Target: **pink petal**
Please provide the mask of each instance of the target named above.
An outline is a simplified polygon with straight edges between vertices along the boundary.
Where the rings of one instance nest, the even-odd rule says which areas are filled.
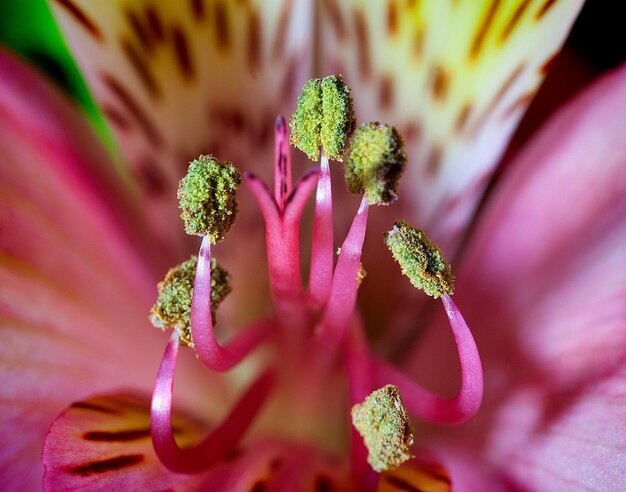
[[[531,480],[539,488],[556,489],[588,487],[600,490],[618,490],[617,484],[623,479],[625,444],[623,373],[626,362],[626,274],[626,178],[626,147],[623,140],[623,124],[626,119],[626,65],[601,79],[553,117],[518,159],[491,201],[465,257],[457,288],[458,302],[473,327],[485,371],[485,398],[481,412],[467,430],[466,439],[483,443],[486,454],[520,481]],[[421,357],[419,372],[435,374],[449,358],[442,357],[436,337],[427,336],[422,346],[439,360],[415,351],[413,361]]]
[[[510,481],[530,490],[626,490],[626,367],[622,366],[611,376],[600,382],[570,393],[546,395],[535,388],[520,391],[503,401],[488,443],[488,457],[505,471]]]
[[[0,52],[0,374],[0,442],[15,444],[0,447],[0,488],[38,489],[41,479],[40,450],[46,430],[55,416],[71,401],[94,391],[105,391],[123,384],[150,389],[165,339],[147,323],[147,312],[155,297],[154,277],[145,260],[155,252],[134,235],[132,242],[120,226],[138,223],[127,203],[123,189],[106,170],[112,169],[105,153],[76,109],[33,71],[9,55]],[[187,359],[184,386],[196,384]],[[135,247],[143,243],[142,255]],[[112,204],[105,200],[106,196],[117,201]]]
[[[527,374],[516,374],[525,380],[538,378],[554,387],[575,387],[614,369],[626,357],[626,305],[623,301],[626,294],[626,146],[623,139],[623,124],[626,119],[626,66],[603,78],[555,116],[513,165],[513,169],[492,201],[465,258],[458,288],[460,301],[476,307],[490,303],[490,310],[474,314],[474,324],[490,335],[488,348],[498,341],[498,332],[510,337],[505,327],[515,330],[517,340],[503,339],[509,350],[515,342],[516,359],[523,359]],[[511,350],[499,355],[487,352],[487,356],[495,357],[501,366],[511,366]]]

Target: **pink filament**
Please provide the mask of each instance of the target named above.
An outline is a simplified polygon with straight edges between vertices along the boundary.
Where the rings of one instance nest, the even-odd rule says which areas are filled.
[[[406,407],[412,413],[424,419],[438,424],[449,425],[455,425],[463,423],[473,417],[477,412],[480,406],[483,394],[483,376],[480,358],[474,339],[458,308],[448,295],[444,295],[442,299],[456,342],[461,368],[461,387],[456,397],[448,399],[433,394],[416,383],[408,376],[384,362],[379,360],[374,360],[376,383],[377,387],[392,384],[397,385],[403,396]]]
[[[262,341],[271,333],[272,324],[265,322],[253,325],[244,331],[231,341],[227,347],[221,347],[216,340],[211,315],[211,280],[210,261],[211,257],[209,236],[204,236],[199,252],[193,291],[191,313],[191,326],[195,352],[204,365],[215,371],[227,371],[236,365],[252,350]]]
[[[280,212],[282,214],[285,208],[287,198],[291,192],[292,186],[291,159],[290,161],[289,143],[286,123],[283,116],[278,116],[275,125],[275,143],[274,166],[274,197]]]
[[[236,447],[274,386],[275,377],[272,371],[265,372],[255,381],[237,403],[221,424],[213,430],[204,440],[194,447],[182,449],[178,446],[173,435],[171,424],[171,412],[173,392],[173,381],[179,344],[178,336],[175,334],[166,347],[157,376],[152,398],[151,411],[151,431],[153,446],[161,463],[170,470],[177,473],[197,473],[208,469]]]
[[[329,345],[338,346],[344,337],[349,322],[355,309],[358,286],[358,274],[363,244],[365,237],[369,206],[367,200],[363,197],[350,229],[341,249],[335,270],[329,300],[325,310],[318,335],[326,339]]]
[[[333,259],[334,255],[333,240],[332,202],[331,179],[328,158],[322,150],[320,165],[320,174],[317,186],[316,201],[314,217],[309,287],[309,297],[313,305],[321,307],[326,303],[329,297],[332,280]]]

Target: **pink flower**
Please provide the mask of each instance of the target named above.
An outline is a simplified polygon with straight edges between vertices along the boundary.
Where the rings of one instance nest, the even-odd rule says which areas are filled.
[[[181,241],[172,192],[189,158],[205,149],[266,174],[263,165],[271,160],[263,133],[270,115],[286,109],[306,72],[301,57],[310,52],[304,29],[307,3],[299,3],[282,18],[280,9],[259,13],[252,7],[208,7],[199,1],[188,4],[194,18],[147,9],[122,12],[87,12],[66,1],[56,5],[99,101],[112,123],[133,173],[117,172],[76,109],[30,69],[5,53],[0,56],[0,201],[0,277],[2,446],[0,456],[3,489],[34,488],[41,482],[39,455],[47,429],[54,420],[43,454],[48,488],[194,488],[262,491],[264,485],[292,490],[305,484],[320,490],[347,485],[348,399],[341,377],[333,377],[315,394],[307,381],[299,402],[284,382],[241,446],[220,454],[211,469],[198,474],[171,474],[152,451],[147,400],[119,389],[150,391],[166,340],[145,322],[157,279],[188,249]],[[465,491],[492,488],[617,490],[624,487],[625,259],[625,150],[620,133],[626,113],[626,72],[624,67],[601,80],[556,114],[516,159],[494,193],[463,251],[456,299],[475,334],[485,372],[485,401],[473,422],[445,430],[424,426],[416,434],[420,458],[381,479],[380,491],[406,481],[418,487],[452,485]],[[430,231],[449,250],[453,250],[505,142],[521,113],[517,99],[537,84],[524,67],[507,86],[514,67],[499,74],[504,93],[489,114],[490,100],[477,100],[463,119],[463,101],[445,64],[431,74],[432,100],[422,108],[419,122],[429,122],[419,142],[400,105],[393,114],[409,130],[407,151],[415,166],[403,188],[417,203],[391,213],[405,214]],[[325,2],[327,38],[339,41],[327,64],[341,66],[354,89],[358,116],[370,117],[369,95],[378,86],[381,104],[410,85],[379,74],[362,52],[381,13]],[[231,328],[267,312],[255,291],[266,288],[256,272],[263,233],[250,201],[242,192],[242,216],[219,256],[233,273],[236,294],[219,327]],[[186,350],[177,361],[176,401],[216,426],[241,393],[241,381],[252,381],[272,352],[256,354],[234,374],[213,376]],[[402,337],[389,313],[412,313],[396,268],[375,256],[368,262],[368,244],[362,261],[370,272],[362,287],[376,312],[387,303],[389,333],[376,332],[381,352]],[[436,328],[411,347],[403,369],[416,378],[432,377],[434,385],[456,381],[446,356],[450,348],[435,349],[447,330]],[[477,16],[487,29],[470,47],[470,55],[483,62],[494,38],[508,30],[507,15],[496,6]],[[348,348],[354,402],[369,392],[357,388],[366,352],[363,339],[351,328]],[[189,445],[205,432],[205,425],[182,414],[172,421],[179,445]],[[552,23],[576,8],[519,3],[520,19],[532,16]],[[376,387],[393,377],[403,391],[409,410],[422,415],[412,378],[385,368]],[[298,261],[269,245],[270,277],[275,295],[277,270],[298,276]],[[523,50],[530,66],[540,66],[568,28],[564,26],[554,40],[530,36],[543,50]],[[329,295],[336,307],[326,327],[342,317],[357,289],[344,286]],[[344,245],[335,273],[358,266],[361,238]],[[461,123],[477,129],[446,139],[446,107],[459,108]],[[200,83],[214,80],[206,125],[197,124]],[[263,210],[268,230],[281,227],[256,179],[250,185]],[[240,408],[244,414],[259,401],[271,381],[263,376]],[[409,25],[389,6],[387,27],[390,42]],[[206,56],[226,75],[206,71],[196,52],[204,36],[211,39]],[[392,223],[376,208],[368,237],[373,238]],[[275,316],[299,316],[289,310],[283,290],[274,296]],[[251,82],[235,64],[244,59],[263,76]],[[348,238],[364,234],[363,207]],[[497,94],[498,76],[494,82],[478,77],[487,94]],[[377,290],[396,294],[397,301],[367,292],[368,281]],[[266,24],[287,38],[270,44]],[[366,476],[357,445],[353,470]],[[183,87],[178,99],[164,98],[170,87]],[[249,108],[245,113],[231,100],[236,92]],[[350,52],[352,35],[360,40],[359,57]],[[198,39],[189,40],[190,22],[197,22]],[[321,340],[333,343],[336,331],[329,330]],[[248,20],[245,31],[227,27]],[[137,188],[136,176],[153,187]],[[115,26],[133,26],[117,36]],[[258,44],[237,45],[242,39],[257,40]],[[339,201],[334,209],[357,207]],[[508,34],[517,44],[529,39]],[[268,97],[259,103],[259,91],[264,88]],[[294,80],[286,89],[278,81]],[[357,257],[346,253],[353,244]]]

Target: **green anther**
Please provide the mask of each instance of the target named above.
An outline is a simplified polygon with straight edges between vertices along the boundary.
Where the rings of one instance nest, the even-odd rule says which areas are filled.
[[[238,213],[237,191],[242,180],[241,175],[235,166],[230,162],[220,161],[209,155],[201,155],[189,164],[187,175],[180,182],[178,190],[178,197],[180,201],[181,217],[185,224],[186,234],[208,236],[213,244],[222,240],[234,222]]]
[[[191,311],[193,288],[197,263],[197,256],[192,256],[190,259],[169,270],[164,280],[157,285],[158,298],[150,313],[150,320],[154,326],[161,329],[170,328],[177,330],[182,344],[193,348],[193,343],[191,331]],[[231,292],[230,279],[229,273],[217,263],[216,258],[211,258],[211,314],[213,323],[215,324],[215,311],[227,295]]]
[[[355,130],[356,120],[350,90],[338,74],[321,79],[322,105],[321,144],[326,154],[330,159],[341,162],[349,144],[349,140]]]
[[[380,472],[395,468],[411,458],[410,448],[413,443],[413,431],[398,388],[392,385],[387,385],[371,393],[364,402],[353,406],[351,411],[353,424],[361,435],[368,450],[368,462],[375,471]]]
[[[355,133],[346,161],[345,178],[349,191],[356,195],[363,193],[370,204],[380,204],[387,205],[396,200],[398,186],[406,165],[407,158],[403,148],[403,141],[402,137],[395,127],[377,122],[369,122],[359,127]]]
[[[388,232],[384,234],[385,242],[391,251],[394,258],[400,265],[403,273],[409,278],[412,285],[434,298],[438,298],[446,294],[451,295],[454,291],[454,277],[450,265],[444,257],[438,246],[430,241],[422,230],[413,227],[404,221],[396,221],[393,228]]]
[[[350,136],[354,131],[356,120],[350,90],[339,74],[319,79],[312,79],[306,82],[297,101],[297,106],[290,122],[291,133],[290,142],[306,154],[312,160],[319,160],[321,146],[329,158],[341,162],[348,146]]]
[[[321,83],[320,79],[311,79],[304,84],[301,95],[297,99],[296,111],[293,114],[290,123],[291,132],[290,139],[291,143],[307,155],[312,160],[318,160],[321,141],[322,104],[322,98]]]

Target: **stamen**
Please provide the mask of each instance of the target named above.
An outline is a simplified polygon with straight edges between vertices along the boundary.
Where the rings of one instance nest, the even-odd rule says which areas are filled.
[[[330,159],[341,162],[349,144],[349,140],[354,132],[356,121],[350,89],[345,83],[340,75],[333,75],[321,79],[322,105],[321,146]]]
[[[213,297],[219,294],[219,278],[211,279],[211,245],[222,240],[234,222],[238,212],[237,191],[241,181],[241,175],[233,163],[220,161],[211,156],[202,156],[191,162],[186,176],[181,180],[178,191],[180,206],[187,233],[202,235],[203,239],[197,261],[191,305],[191,333],[196,353],[201,361],[209,368],[218,371],[228,370],[239,362],[268,335],[269,329],[264,325],[243,333],[231,342],[227,348],[221,347],[216,340],[213,327],[212,305]]]
[[[258,378],[236,404],[224,421],[209,434],[204,440],[194,447],[182,449],[178,446],[174,437],[171,424],[171,413],[173,394],[173,381],[179,345],[178,335],[175,331],[171,340],[166,347],[158,373],[153,393],[151,408],[151,433],[154,450],[162,464],[174,473],[197,473],[207,470],[235,449],[274,387],[275,377],[272,371],[267,371]]]
[[[454,278],[450,265],[446,260],[438,246],[430,241],[422,230],[413,227],[403,220],[394,222],[394,227],[384,235],[385,242],[391,251],[394,258],[400,265],[403,273],[410,279],[412,285],[422,290],[432,297],[437,298],[454,292]]]
[[[359,284],[358,279],[362,249],[366,233],[369,205],[367,199],[363,197],[356,215],[353,220],[351,227],[341,248],[334,275],[329,299],[320,327],[318,335],[327,339],[327,343],[331,346],[338,346],[345,335],[346,329],[355,309],[357,292]]]
[[[238,364],[246,355],[260,344],[272,331],[272,323],[261,323],[254,325],[240,333],[225,347],[220,346],[215,337],[211,312],[212,293],[213,281],[210,268],[211,261],[210,244],[210,236],[204,236],[199,255],[196,269],[191,308],[191,330],[196,354],[203,364],[214,371],[226,371]]]
[[[193,347],[194,345],[191,330],[191,317],[192,295],[197,263],[197,257],[193,255],[190,259],[169,270],[164,280],[157,285],[158,297],[150,313],[150,320],[154,326],[161,329],[172,328],[178,332],[183,345]],[[231,291],[230,276],[213,258],[210,262],[211,294],[211,301],[210,305],[212,321],[215,325],[215,314],[219,305]]]
[[[238,212],[237,191],[241,181],[241,175],[237,169],[232,163],[218,160],[211,156],[202,155],[190,163],[187,174],[180,182],[178,190],[178,197],[180,201],[181,217],[184,221],[187,234],[194,235],[209,236],[213,244],[222,240],[234,222]]]
[[[437,245],[428,240],[423,231],[414,228],[403,221],[396,221],[392,230],[385,234],[385,240],[396,260],[400,263],[403,273],[408,276],[412,284],[435,298],[441,297],[454,335],[461,366],[461,387],[457,396],[451,399],[446,399],[433,394],[418,385],[403,373],[380,361],[375,362],[375,371],[378,384],[394,383],[401,388],[410,411],[429,421],[442,424],[453,425],[465,422],[476,414],[481,404],[483,392],[483,376],[480,358],[474,339],[459,310],[449,295],[453,290],[454,278],[449,264],[445,259]]]
[[[426,420],[443,425],[457,425],[465,422],[471,418],[478,412],[483,397],[483,373],[479,353],[472,335],[459,310],[447,293],[442,299],[455,339],[461,367],[461,387],[456,397],[448,399],[433,394],[417,384],[403,372],[382,361],[374,361],[376,384],[394,384],[400,388],[405,399],[406,405],[410,412]]]
[[[380,472],[397,467],[411,458],[410,448],[413,443],[413,432],[400,392],[396,386],[386,385],[370,394],[362,404],[358,404],[352,407],[352,422],[362,436],[369,452],[368,461],[375,471]]]
[[[403,149],[403,139],[395,127],[377,122],[370,122],[361,126],[355,133],[347,159],[345,177],[349,191],[357,196],[363,192],[371,205],[377,204],[388,205],[397,199],[397,189],[402,175],[406,166],[407,157]]]
[[[310,159],[315,161],[319,158],[319,154],[321,142],[322,104],[322,96],[320,79],[311,79],[304,84],[301,94],[297,100],[296,110],[293,114],[290,122],[291,134],[290,138],[291,143],[307,155]]]
[[[315,306],[322,306],[327,302],[330,292],[333,273],[333,236],[331,179],[328,158],[322,151],[320,173],[317,188],[313,228],[311,260],[309,283],[309,295],[311,303]]]
[[[350,138],[356,125],[356,120],[350,91],[340,75],[333,75],[320,79],[312,79],[306,82],[297,101],[297,106],[290,122],[291,132],[291,143],[303,152],[312,160],[318,160],[321,146],[329,158],[338,161],[342,161]]]

